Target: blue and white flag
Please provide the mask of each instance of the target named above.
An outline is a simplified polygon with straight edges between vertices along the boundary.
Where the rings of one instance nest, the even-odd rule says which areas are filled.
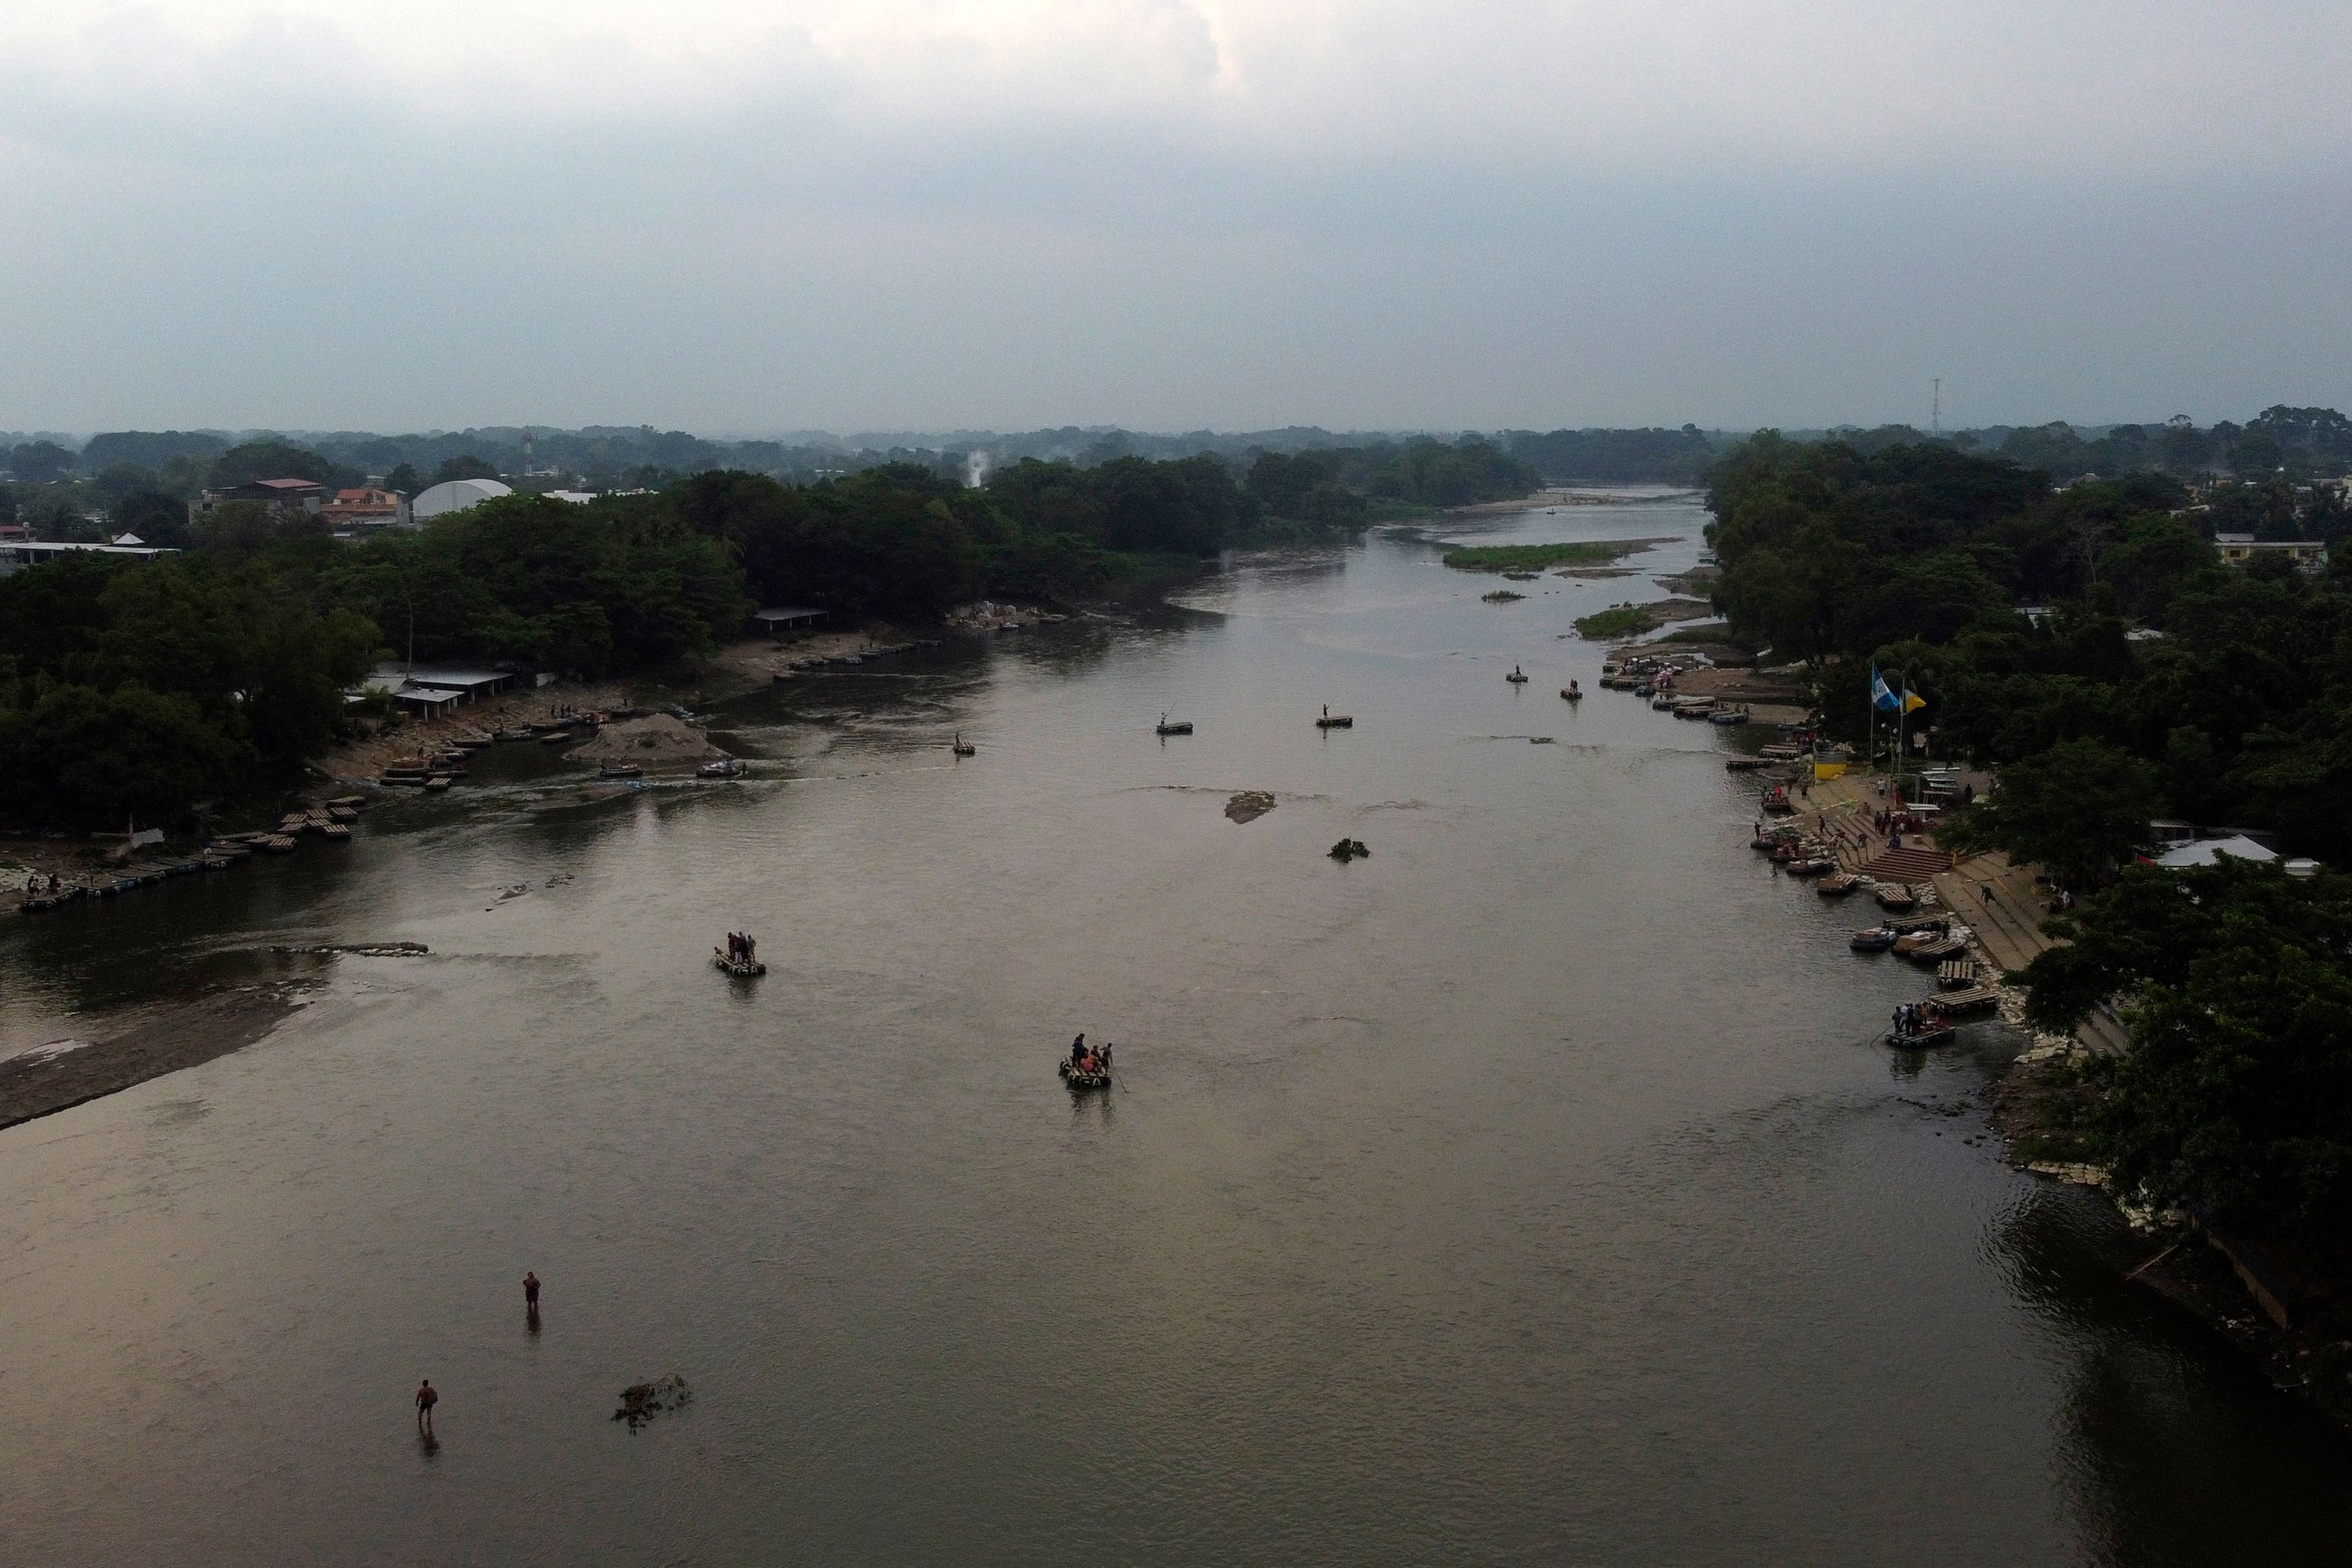
[[[1874,662],[1871,668],[1871,697],[1873,705],[1876,708],[1891,711],[1899,710],[1900,701],[1895,693],[1889,689]]]

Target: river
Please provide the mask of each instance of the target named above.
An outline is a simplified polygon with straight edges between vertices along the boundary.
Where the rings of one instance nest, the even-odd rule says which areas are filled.
[[[1927,1061],[1894,1059],[1874,1037],[1919,972],[1846,952],[1841,912],[1746,849],[1753,789],[1720,765],[1728,737],[1618,693],[1556,694],[1600,668],[1569,621],[1696,559],[1703,514],[1687,500],[1642,496],[1452,528],[1490,541],[1671,536],[1629,579],[1526,583],[1515,605],[1393,534],[1318,557],[1244,560],[1148,616],[1047,626],[881,661],[724,704],[715,730],[759,759],[749,780],[550,805],[544,748],[488,752],[462,792],[383,804],[349,844],[0,926],[0,1054],[85,1033],[212,979],[315,968],[312,999],[255,1047],[0,1134],[0,1555],[8,1563],[1418,1563],[2132,1564],[2342,1562],[2352,1445],[2126,1273],[2146,1250],[2100,1199],[2001,1166],[1969,1096],[2019,1045],[1996,1024]],[[1112,1093],[1073,1100],[1052,1066],[1076,1030],[1119,1047]],[[698,1398],[636,1433],[609,1419],[622,1386],[675,1370]],[[756,932],[771,973],[736,984],[708,963],[725,931]],[[271,944],[425,942],[425,957],[273,958]],[[430,1448],[408,1414],[423,1376],[444,1394]],[[1223,811],[1245,788],[1280,803],[1246,825]],[[525,1324],[519,1279],[547,1282],[541,1321]],[[1163,709],[1199,732],[1155,739]]]

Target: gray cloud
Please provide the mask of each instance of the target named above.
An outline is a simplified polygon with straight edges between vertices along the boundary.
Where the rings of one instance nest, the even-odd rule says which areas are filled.
[[[2272,399],[2343,403],[2352,389],[2352,182],[2336,153],[2352,115],[2335,81],[2352,38],[2347,8],[2293,4],[1914,7],[1475,4],[885,3],[644,7],[426,7],[403,18],[333,0],[261,12],[224,0],[147,13],[109,7],[0,24],[0,175],[22,220],[0,235],[0,425],[246,424],[398,426],[644,419],[710,428],[1121,422],[1151,426],[1820,422],[1916,416],[1931,374],[1965,420],[2240,416]]]

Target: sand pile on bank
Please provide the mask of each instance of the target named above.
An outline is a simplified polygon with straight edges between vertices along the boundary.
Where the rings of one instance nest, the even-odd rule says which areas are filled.
[[[710,742],[705,733],[667,714],[654,714],[605,724],[594,738],[567,753],[573,760],[591,763],[634,762],[646,767],[686,766],[726,757],[730,754]]]

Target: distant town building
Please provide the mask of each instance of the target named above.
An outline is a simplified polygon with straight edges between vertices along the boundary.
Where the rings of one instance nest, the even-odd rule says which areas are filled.
[[[257,479],[218,490],[205,490],[188,507],[192,526],[222,505],[233,501],[259,503],[283,514],[299,512],[316,515],[322,508],[326,488],[317,481],[293,478]]]
[[[319,509],[319,515],[337,530],[352,531],[407,525],[412,521],[407,500],[395,491],[372,487],[341,489]]]
[[[487,500],[513,494],[509,487],[495,479],[466,479],[446,481],[432,486],[417,494],[409,504],[412,519],[420,523],[433,517],[465,510]]]
[[[2323,542],[2300,540],[2262,541],[2248,533],[2221,532],[2215,535],[2215,548],[2221,561],[2230,565],[2242,566],[2263,554],[2284,555],[2304,572],[2317,572],[2326,562],[2326,547]]]
[[[761,608],[751,616],[752,630],[774,637],[782,637],[792,632],[812,630],[825,614],[824,610],[813,607],[786,605]]]

